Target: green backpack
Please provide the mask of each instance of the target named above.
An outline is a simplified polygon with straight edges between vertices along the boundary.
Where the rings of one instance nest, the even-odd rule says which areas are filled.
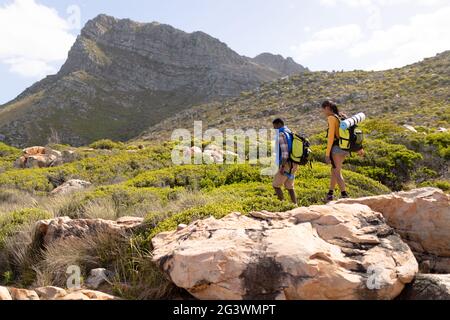
[[[310,141],[305,137],[299,134],[293,134],[292,150],[290,156],[291,163],[292,162],[301,165],[306,165],[309,163],[311,166],[311,162],[310,157],[312,153]]]

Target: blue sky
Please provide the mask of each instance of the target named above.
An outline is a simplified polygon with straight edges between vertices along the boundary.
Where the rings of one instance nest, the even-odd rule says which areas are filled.
[[[159,21],[189,32],[201,30],[223,41],[240,54],[252,57],[263,52],[271,52],[293,57],[296,61],[314,70],[378,70],[404,66],[450,48],[450,0],[227,0],[157,0],[0,0],[0,77],[1,81],[0,104],[8,101],[45,75],[55,73],[64,61],[75,38],[86,21],[101,13],[144,22]]]

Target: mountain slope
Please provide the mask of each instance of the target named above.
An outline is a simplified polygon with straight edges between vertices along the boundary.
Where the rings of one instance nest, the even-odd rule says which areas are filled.
[[[202,32],[186,33],[169,26],[156,23],[138,23],[127,19],[121,20],[101,14],[86,24],[69,53],[67,61],[56,75],[48,77],[32,86],[12,101],[0,108],[0,134],[4,135],[7,143],[15,145],[44,144],[51,137],[73,145],[85,144],[101,138],[124,140],[132,138],[148,127],[193,105],[237,95],[242,91],[255,88],[263,82],[271,81],[286,75],[281,71],[256,62],[251,59],[241,56],[216,39]],[[289,59],[290,70],[297,66],[298,71],[303,69]]]
[[[154,139],[160,137],[166,139],[171,136],[164,133],[163,128],[180,128],[192,129],[194,120],[203,120],[204,129],[210,128],[225,129],[269,128],[274,117],[283,116],[291,128],[310,134],[314,134],[325,130],[326,124],[320,113],[320,104],[326,99],[334,99],[346,113],[365,112],[370,118],[391,120],[400,125],[409,124],[427,127],[450,127],[450,50],[434,57],[403,68],[377,72],[354,71],[350,72],[308,72],[266,84],[255,90],[242,93],[239,98],[199,106],[178,114],[149,129],[140,137],[144,139]]]

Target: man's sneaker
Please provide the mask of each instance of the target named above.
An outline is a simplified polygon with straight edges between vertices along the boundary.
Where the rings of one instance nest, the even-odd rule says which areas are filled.
[[[341,199],[346,199],[350,198],[347,192],[343,192],[342,194],[341,192]]]
[[[334,201],[334,195],[330,194],[327,194],[325,202],[326,201],[327,203],[330,202]]]

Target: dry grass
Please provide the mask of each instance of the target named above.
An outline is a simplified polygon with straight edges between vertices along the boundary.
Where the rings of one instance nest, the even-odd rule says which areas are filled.
[[[116,211],[113,201],[109,198],[103,198],[92,201],[85,205],[84,210],[84,216],[89,219],[96,219],[113,220],[117,220],[119,217]]]
[[[20,227],[12,236],[11,236],[6,239],[4,247],[0,255],[0,270],[4,273],[11,273],[11,278],[10,280],[23,285],[29,285],[35,280],[33,266],[39,258],[40,253],[39,248],[33,247],[33,234],[35,222],[30,222]]]
[[[146,248],[142,247],[134,237],[114,236],[110,234],[99,233],[88,237],[67,239],[56,242],[48,246],[42,254],[41,260],[33,267],[36,277],[34,285],[39,286],[56,286],[65,287],[68,275],[66,273],[68,266],[79,266],[84,280],[92,269],[99,268],[105,268],[113,272],[114,276],[112,289],[116,295],[132,299],[161,299],[177,294],[178,290],[167,280],[152,261],[150,251]]]
[[[83,274],[86,274],[89,270],[97,268],[101,266],[100,259],[96,254],[96,250],[99,245],[98,240],[94,237],[87,237],[83,238],[74,238],[61,240],[51,244],[42,253],[42,258],[34,267],[36,274],[35,284],[42,286],[56,286],[65,287],[68,275],[66,273],[69,266],[79,266],[81,269]]]
[[[21,191],[13,189],[0,189],[0,214],[4,213],[8,213],[14,211],[26,208],[35,207],[38,205],[38,199],[28,193]]]

